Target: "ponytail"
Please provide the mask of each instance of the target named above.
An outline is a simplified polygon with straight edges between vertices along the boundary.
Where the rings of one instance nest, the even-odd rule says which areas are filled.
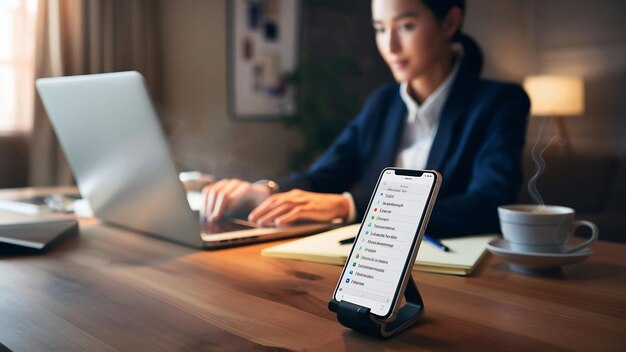
[[[483,66],[484,60],[481,48],[475,40],[471,37],[463,33],[459,29],[452,39],[453,43],[459,43],[462,47],[464,53],[463,58],[465,64],[471,72],[479,76],[482,70]]]
[[[464,54],[463,59],[473,74],[480,75],[483,65],[483,56],[481,48],[475,40],[461,31],[460,27],[452,38],[452,43],[458,43],[462,46]],[[432,11],[435,16],[439,21],[443,21],[450,10],[454,7],[460,8],[465,15],[465,0],[420,0],[424,5]]]

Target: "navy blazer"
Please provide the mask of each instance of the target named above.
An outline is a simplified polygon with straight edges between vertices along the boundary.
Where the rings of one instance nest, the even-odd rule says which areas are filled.
[[[441,237],[482,233],[499,232],[497,206],[515,202],[522,181],[521,158],[525,137],[530,102],[525,92],[519,85],[482,80],[461,65],[441,114],[438,128],[431,149],[426,168],[437,170],[443,175],[443,182],[427,230],[430,234]],[[394,166],[398,153],[408,111],[400,96],[398,84],[387,84],[374,91],[368,99],[362,111],[343,131],[322,156],[306,172],[296,173],[278,182],[282,192],[295,188],[317,192],[336,193],[352,190],[357,210],[357,220],[361,221],[382,168]]]

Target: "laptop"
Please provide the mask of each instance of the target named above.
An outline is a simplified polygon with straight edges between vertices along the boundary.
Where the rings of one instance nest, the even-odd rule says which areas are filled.
[[[66,215],[55,214],[41,215],[35,217],[24,215],[17,213],[8,212],[0,214],[0,253],[7,249],[11,249],[3,245],[7,244],[12,247],[18,246],[36,250],[46,250],[65,240],[78,234],[79,230],[78,224],[76,220]]]
[[[333,225],[326,223],[312,223],[281,227],[259,227],[242,219],[226,219],[218,223],[201,223],[197,209],[192,210],[172,158],[167,140],[160,126],[155,109],[151,101],[143,76],[137,71],[37,79],[36,86],[57,137],[76,179],[81,195],[88,200],[95,216],[108,223],[145,233],[159,238],[197,248],[218,248],[278,239],[322,231]]]

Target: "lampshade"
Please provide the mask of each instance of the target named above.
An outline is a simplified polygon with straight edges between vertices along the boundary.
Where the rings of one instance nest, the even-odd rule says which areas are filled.
[[[551,75],[528,76],[524,82],[524,88],[530,97],[531,103],[531,114],[535,116],[574,116],[583,114],[584,110],[584,88],[582,78],[573,76]]]

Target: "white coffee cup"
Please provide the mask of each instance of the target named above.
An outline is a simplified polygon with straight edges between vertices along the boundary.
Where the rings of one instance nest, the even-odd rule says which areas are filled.
[[[574,209],[568,207],[547,205],[542,206],[536,205],[507,205],[498,207],[498,211],[501,229],[504,239],[508,241],[512,250],[523,252],[558,253],[569,253],[587,246],[598,239],[599,230],[595,224],[586,220],[574,220],[575,214]],[[591,237],[585,242],[574,245],[568,245],[568,241],[579,226],[588,226],[592,232]]]

